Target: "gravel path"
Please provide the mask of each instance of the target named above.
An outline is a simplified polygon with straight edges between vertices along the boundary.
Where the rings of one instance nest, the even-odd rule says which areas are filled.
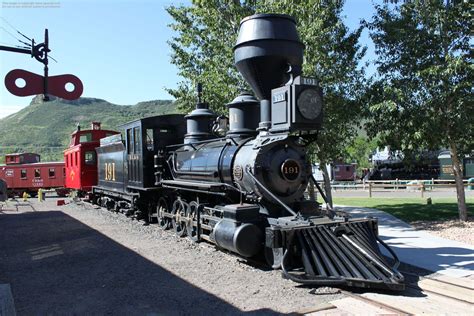
[[[428,231],[431,234],[444,238],[461,242],[471,245],[474,245],[474,218],[471,217],[467,222],[461,222],[457,220],[443,221],[418,221],[409,223],[416,229]]]
[[[86,205],[71,204],[58,208],[52,198],[43,203],[34,203],[35,212],[24,206],[25,213],[4,211],[0,216],[0,283],[11,283],[14,298],[18,314],[80,314],[93,312],[99,314],[238,314],[249,311],[267,314],[294,312],[308,307],[313,307],[342,297],[341,294],[321,294],[316,290],[302,286],[282,278],[280,271],[264,270],[252,266],[235,256],[216,250],[214,246],[206,243],[194,243],[185,238],[179,238],[155,225],[144,226],[142,222],[133,221],[124,216]]]

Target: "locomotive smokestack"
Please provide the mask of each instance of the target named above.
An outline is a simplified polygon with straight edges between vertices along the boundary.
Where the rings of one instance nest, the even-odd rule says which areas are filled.
[[[261,107],[261,116],[260,129],[267,130],[271,122],[271,114],[270,101],[272,89],[282,86],[292,78],[301,74],[301,67],[303,60],[303,55],[304,45],[300,40],[296,28],[296,22],[291,16],[278,14],[257,14],[245,18],[241,21],[239,34],[236,45],[234,47],[234,57],[236,67],[250,86],[260,101]]]

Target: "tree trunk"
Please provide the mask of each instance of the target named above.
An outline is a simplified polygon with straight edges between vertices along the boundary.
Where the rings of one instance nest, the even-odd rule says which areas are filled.
[[[453,170],[455,178],[457,198],[459,214],[460,221],[467,221],[467,207],[465,197],[465,192],[463,182],[463,177],[460,160],[458,156],[457,149],[456,145],[451,142],[450,147],[452,163]]]
[[[333,203],[331,190],[331,186],[330,179],[326,166],[326,164],[322,162],[320,162],[320,168],[322,165],[322,170],[324,181],[324,189],[328,202],[330,209],[333,209]]]

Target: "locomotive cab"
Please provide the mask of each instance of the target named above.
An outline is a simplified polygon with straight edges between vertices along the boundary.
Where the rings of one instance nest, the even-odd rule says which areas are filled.
[[[108,207],[117,209],[124,208],[128,209],[132,212],[136,211],[138,203],[149,198],[147,193],[157,189],[155,183],[156,173],[153,171],[156,163],[156,155],[165,158],[162,154],[167,145],[183,142],[185,132],[184,115],[176,114],[171,114],[140,119],[121,125],[122,133],[102,139],[100,145],[97,149],[99,178],[98,185],[93,188],[94,196],[98,203]]]

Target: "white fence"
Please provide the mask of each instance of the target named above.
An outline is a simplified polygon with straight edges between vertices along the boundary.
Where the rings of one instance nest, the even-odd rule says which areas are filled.
[[[331,186],[334,191],[343,190],[360,190],[367,191],[370,198],[373,192],[382,192],[404,190],[419,191],[421,196],[424,197],[424,192],[433,190],[439,188],[456,188],[455,180],[443,180],[439,179],[425,180],[395,180],[375,180],[352,182],[334,182]],[[468,183],[468,180],[463,180],[464,186],[474,189],[474,183]]]

